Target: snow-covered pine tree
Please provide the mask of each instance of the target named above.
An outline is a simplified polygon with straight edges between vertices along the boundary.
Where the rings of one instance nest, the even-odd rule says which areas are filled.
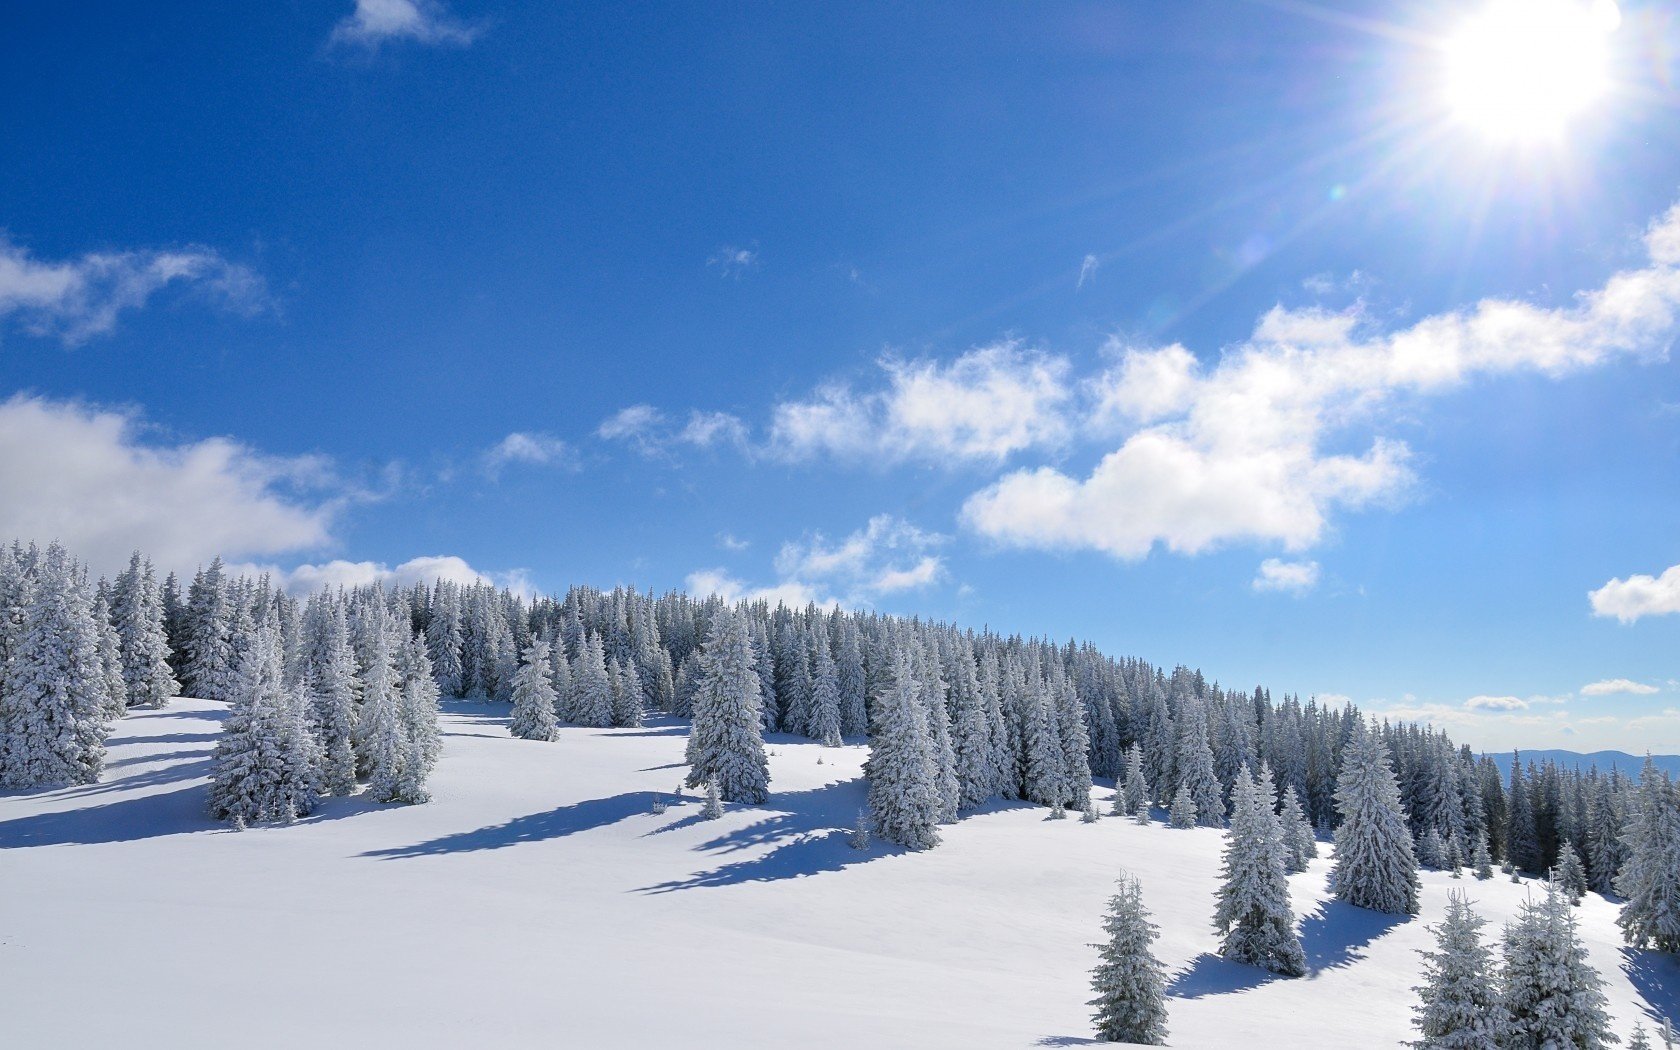
[[[1090,797],[1092,775],[1089,759],[1090,740],[1085,721],[1085,708],[1074,686],[1058,660],[1052,664],[1048,686],[1051,702],[1056,705],[1056,724],[1061,743],[1064,766],[1063,778],[1067,789],[1066,801],[1069,806],[1083,810]]]
[[[1067,782],[1065,758],[1057,718],[1057,709],[1047,695],[1045,684],[1035,668],[1027,668],[1025,676],[1025,689],[1022,696],[1026,717],[1023,734],[1025,782],[1025,797],[1029,801],[1048,806],[1065,805],[1072,793]]]
[[[520,666],[513,681],[510,732],[517,738],[551,742],[559,737],[554,712],[554,695],[550,675],[548,642],[535,637],[522,655]]]
[[[1430,928],[1436,939],[1436,950],[1422,952],[1424,984],[1414,987],[1420,998],[1412,1020],[1422,1037],[1410,1045],[1419,1050],[1502,1050],[1509,1021],[1498,992],[1491,948],[1482,942],[1481,929],[1486,925],[1461,892],[1451,894],[1443,921]]]
[[[151,565],[135,551],[126,570],[118,576],[114,587],[112,613],[118,635],[128,707],[162,709],[180,690],[170,666],[170,653],[165,626],[162,594]]]
[[[612,722],[612,686],[601,636],[588,631],[581,653],[573,669],[573,712],[577,724],[595,728],[609,727]]]
[[[636,664],[633,660],[619,669],[613,692],[613,726],[623,728],[636,728],[643,725],[645,692]]]
[[[769,772],[761,728],[762,690],[746,616],[730,609],[718,610],[700,656],[700,680],[695,693],[693,718],[685,755],[690,768],[687,783],[694,788],[714,780],[724,800],[758,805],[768,796]]]
[[[1312,826],[1306,817],[1295,788],[1290,786],[1285,789],[1283,802],[1279,818],[1288,855],[1288,871],[1293,873],[1307,870],[1308,862],[1318,855],[1316,837]]]
[[[1552,877],[1572,905],[1579,904],[1587,889],[1586,871],[1583,864],[1572,844],[1566,841],[1560,845],[1558,864],[1553,868]]]
[[[842,744],[841,723],[841,694],[838,666],[825,643],[816,647],[812,700],[811,735],[825,746],[836,747]]]
[[[717,781],[713,779],[708,779],[705,784],[706,790],[705,799],[700,814],[701,819],[708,820],[717,819],[723,815],[722,802]]]
[[[1220,891],[1213,925],[1221,937],[1220,956],[1236,962],[1259,966],[1285,976],[1296,977],[1306,973],[1306,958],[1295,928],[1286,874],[1286,852],[1279,823],[1264,793],[1244,766],[1232,788],[1232,814],[1227,828]]]
[[[91,613],[97,634],[101,665],[105,682],[107,716],[109,721],[116,721],[125,714],[128,706],[126,687],[124,681],[119,639],[111,618],[109,599],[109,588],[102,579],[94,593]]]
[[[1126,758],[1126,774],[1123,788],[1117,799],[1117,804],[1123,804],[1123,813],[1135,814],[1142,808],[1146,808],[1152,796],[1144,777],[1143,757],[1141,747],[1135,743],[1128,748]]]
[[[1445,866],[1445,844],[1437,828],[1431,825],[1425,833],[1417,848],[1417,859],[1422,866],[1434,870],[1442,870]]]
[[[1624,839],[1626,857],[1615,887],[1626,899],[1617,921],[1628,944],[1641,948],[1651,947],[1664,952],[1680,952],[1680,792],[1647,756]]]
[[[305,724],[301,694],[285,687],[277,623],[271,620],[260,626],[240,657],[232,705],[213,756],[214,767],[209,802],[211,815],[240,829],[256,823],[290,822],[313,811],[320,795],[319,751]]]
[[[1491,854],[1488,843],[1488,837],[1485,828],[1478,827],[1475,832],[1474,841],[1469,862],[1477,880],[1490,880],[1493,875],[1493,866]]]
[[[185,624],[186,641],[182,672],[182,686],[190,694],[199,698],[227,701],[235,684],[236,628],[237,610],[219,557],[214,559],[208,569],[198,571],[188,590]]]
[[[381,599],[363,601],[356,615],[362,697],[353,737],[359,772],[368,780],[368,795],[373,802],[393,801],[408,749],[400,711],[401,682],[395,664],[399,638]]]
[[[1357,724],[1344,750],[1335,801],[1343,821],[1335,833],[1336,847],[1330,885],[1337,898],[1356,906],[1396,914],[1417,914],[1419,885],[1411,835],[1397,785],[1379,729],[1374,725]]]
[[[94,617],[91,598],[79,568],[56,542],[37,558],[32,584],[22,587],[17,595],[23,602],[0,695],[0,785],[27,788],[61,784],[85,784],[97,781],[103,769],[106,739],[112,718],[111,685],[101,648],[102,634]]]
[[[1166,970],[1154,955],[1152,944],[1160,935],[1143,903],[1140,882],[1128,873],[1121,873],[1115,893],[1110,899],[1103,923],[1106,941],[1095,945],[1101,959],[1092,974],[1092,987],[1096,997],[1087,1004],[1095,1008],[1092,1020],[1099,1038],[1104,1041],[1163,1046],[1167,1036],[1165,996]]]
[[[343,602],[319,594],[310,598],[305,610],[302,631],[303,688],[306,706],[306,723],[319,749],[321,787],[325,793],[341,796],[354,792],[356,779],[356,759],[352,743],[359,685]]]
[[[418,633],[402,632],[408,634],[398,653],[397,672],[400,682],[399,720],[403,731],[406,748],[403,763],[387,801],[413,804],[425,803],[431,799],[427,783],[442,750],[438,703],[439,692],[424,641]]]
[[[1179,716],[1176,766],[1180,784],[1174,798],[1174,809],[1178,808],[1178,795],[1187,793],[1193,805],[1196,821],[1202,825],[1216,827],[1224,823],[1225,803],[1222,789],[1215,773],[1205,705],[1198,700],[1189,700]]]
[[[866,674],[860,634],[855,624],[848,618],[843,620],[836,657],[838,682],[840,693],[841,732],[843,736],[864,734],[869,729],[866,700]]]
[[[951,743],[945,685],[940,673],[938,656],[932,647],[913,653],[921,686],[919,697],[928,725],[928,737],[936,771],[935,785],[940,797],[940,822],[953,823],[957,820],[960,791],[953,748]]]
[[[1648,1033],[1641,1022],[1636,1022],[1628,1043],[1628,1050],[1653,1050],[1650,1042]]]
[[[1169,825],[1182,830],[1193,827],[1198,823],[1198,807],[1189,784],[1181,784],[1173,798],[1169,811]]]
[[[1589,873],[1589,889],[1606,895],[1614,890],[1615,880],[1625,861],[1626,854],[1622,840],[1623,827],[1612,790],[1607,785],[1605,779],[1600,779],[1592,787],[1588,805],[1585,858]]]
[[[453,697],[464,696],[467,686],[462,659],[463,640],[461,596],[459,587],[453,582],[440,580],[436,585],[431,617],[426,629],[428,652],[441,694]]]
[[[937,828],[943,803],[937,785],[938,770],[920,697],[920,686],[910,652],[900,648],[894,655],[891,673],[875,705],[869,755],[864,768],[868,783],[868,800],[874,831],[884,839],[914,850],[933,848],[941,842]]]
[[[1553,1047],[1598,1050],[1619,1039],[1610,1033],[1602,980],[1591,965],[1579,936],[1575,915],[1564,893],[1554,884],[1548,883],[1543,900],[1523,903],[1515,920],[1506,927],[1504,939],[1503,1004],[1511,1021],[1506,1046],[1526,1050],[1546,1050]]]

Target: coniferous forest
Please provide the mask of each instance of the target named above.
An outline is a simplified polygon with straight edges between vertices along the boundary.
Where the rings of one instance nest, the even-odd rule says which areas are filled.
[[[527,597],[488,585],[449,582],[290,594],[212,562],[186,582],[158,575],[140,552],[114,580],[96,579],[60,545],[0,548],[0,784],[25,791],[100,781],[111,727],[129,712],[165,708],[178,693],[228,705],[207,791],[208,815],[238,830],[307,819],[325,797],[359,795],[377,804],[422,804],[441,751],[440,702],[483,710],[534,747],[554,742],[561,726],[635,729],[658,717],[686,727],[684,786],[705,796],[702,819],[775,798],[766,741],[791,737],[827,747],[866,745],[867,806],[851,836],[856,849],[938,849],[944,829],[1001,802],[1042,807],[1050,818],[1104,819],[1093,793],[1113,785],[1109,817],[1224,830],[1220,889],[1209,910],[1222,958],[1288,978],[1308,974],[1288,879],[1328,848],[1327,891],[1357,909],[1403,917],[1419,912],[1419,869],[1475,880],[1537,878],[1541,890],[1494,946],[1466,896],[1456,893],[1420,966],[1415,1021],[1422,1047],[1599,1047],[1613,1041],[1600,979],[1580,947],[1573,909],[1587,893],[1614,898],[1629,951],[1680,953],[1680,790],[1650,764],[1638,774],[1513,761],[1510,777],[1431,727],[1369,720],[1357,708],[1212,682],[1185,665],[1168,670],[1077,642],[1010,636],[865,612],[575,587],[562,596]],[[1093,983],[1096,1031],[1105,1039],[1160,1043],[1170,1019],[1146,900],[1128,875],[1111,902]]]

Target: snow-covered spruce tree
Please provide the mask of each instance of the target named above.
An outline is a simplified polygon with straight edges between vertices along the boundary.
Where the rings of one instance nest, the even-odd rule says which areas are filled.
[[[717,782],[714,778],[705,783],[706,790],[705,799],[700,814],[701,819],[709,820],[717,819],[723,815],[722,802]]]
[[[841,728],[841,697],[838,667],[827,645],[817,645],[812,698],[811,735],[825,746],[836,747],[842,743]]]
[[[1336,831],[1334,865],[1330,878],[1332,890],[1339,899],[1356,906],[1394,914],[1417,914],[1419,885],[1410,831],[1386,749],[1377,726],[1358,724],[1345,747],[1335,800],[1343,821]]]
[[[1036,669],[1028,668],[1025,680],[1026,686],[1022,699],[1027,712],[1023,742],[1025,750],[1025,796],[1028,801],[1047,806],[1065,805],[1071,796],[1066,774],[1066,766],[1057,719],[1056,705],[1050,702],[1045,686]]]
[[[403,764],[386,801],[416,804],[431,800],[427,783],[442,750],[438,703],[439,693],[424,641],[418,634],[409,633],[398,654],[397,671],[401,684],[399,715],[406,746]]]
[[[1174,796],[1169,811],[1169,823],[1173,828],[1184,829],[1194,827],[1198,822],[1198,807],[1194,799],[1194,794],[1188,784],[1181,784]]]
[[[1092,774],[1089,759],[1090,738],[1085,723],[1085,710],[1074,686],[1065,674],[1061,662],[1053,663],[1048,686],[1051,700],[1056,706],[1056,724],[1062,747],[1064,766],[1063,779],[1067,789],[1067,805],[1083,810],[1090,797]]]
[[[1308,862],[1318,855],[1316,838],[1312,826],[1306,817],[1294,787],[1285,788],[1284,798],[1279,818],[1288,855],[1288,871],[1293,873],[1307,870]]]
[[[302,695],[285,687],[277,624],[271,621],[262,624],[240,658],[232,705],[213,756],[214,769],[209,802],[211,815],[240,829],[257,823],[288,823],[313,811],[320,795],[319,751],[304,722]]]
[[[306,702],[306,723],[319,748],[321,789],[339,797],[353,793],[356,782],[356,759],[352,743],[357,710],[356,663],[343,602],[318,594],[310,599],[305,611],[303,629],[303,686]]]
[[[1502,1050],[1509,1020],[1498,993],[1492,950],[1482,941],[1481,930],[1486,924],[1462,893],[1451,894],[1443,921],[1430,928],[1436,939],[1436,950],[1423,952],[1423,984],[1412,989],[1420,995],[1412,1023],[1422,1037],[1410,1044],[1418,1050]]]
[[[459,586],[449,581],[439,581],[436,586],[431,618],[427,626],[426,636],[429,656],[435,671],[437,681],[441,694],[453,697],[462,697],[467,689],[462,660],[463,637],[462,628],[462,610]]]
[[[1442,870],[1445,866],[1445,844],[1437,828],[1431,826],[1425,833],[1423,838],[1417,845],[1416,853],[1418,861],[1423,867],[1433,870]]]
[[[863,766],[868,782],[868,800],[874,831],[882,838],[914,850],[933,848],[940,843],[938,827],[943,802],[937,787],[938,770],[920,697],[920,687],[910,652],[901,648],[894,654],[890,677],[875,704],[869,756]]]
[[[1221,886],[1213,925],[1221,937],[1220,956],[1233,961],[1258,966],[1292,978],[1306,973],[1306,958],[1296,931],[1285,870],[1286,853],[1276,815],[1245,767],[1232,788],[1232,815],[1227,828]]]
[[[1572,905],[1579,904],[1587,889],[1586,871],[1583,864],[1572,844],[1566,841],[1560,846],[1558,862],[1551,875]]]
[[[1151,798],[1150,790],[1145,780],[1142,751],[1139,745],[1135,743],[1128,748],[1126,759],[1126,774],[1123,788],[1117,797],[1117,805],[1123,805],[1123,812],[1134,815],[1142,808],[1146,808]]]
[[[841,727],[842,735],[861,735],[867,732],[868,726],[866,695],[866,673],[860,634],[855,624],[849,618],[843,621],[836,653],[837,674],[840,691]]]
[[[108,720],[115,721],[121,718],[127,711],[127,692],[123,677],[119,638],[111,621],[108,588],[102,580],[94,594],[91,612],[98,638],[101,665],[106,688],[106,704]]]
[[[928,725],[928,737],[936,771],[935,787],[940,797],[940,823],[953,823],[957,820],[960,790],[949,730],[949,722],[944,682],[940,674],[938,654],[930,648],[912,656],[919,656],[915,661],[921,686],[919,697]]]
[[[549,647],[547,641],[537,638],[532,641],[523,654],[513,682],[510,730],[515,737],[531,740],[554,741],[558,735],[554,709],[554,694],[549,675]]]
[[[94,618],[91,599],[78,568],[63,548],[54,543],[37,559],[33,583],[21,591],[24,602],[0,696],[0,783],[11,788],[94,783],[102,772],[111,716],[110,686],[100,648],[101,634]]]
[[[235,684],[236,624],[238,613],[219,557],[213,560],[209,568],[196,574],[188,591],[184,628],[186,640],[182,672],[182,687],[191,695],[200,698],[227,701]]]
[[[965,811],[974,809],[989,799],[996,789],[997,773],[994,752],[994,734],[988,719],[984,699],[970,651],[965,649],[957,654],[951,680],[951,735],[958,785],[958,809]]]
[[[607,666],[603,643],[600,636],[591,632],[587,636],[577,664],[573,669],[573,711],[577,724],[594,728],[606,728],[612,725],[612,685]]]
[[[1215,773],[1205,705],[1194,700],[1187,703],[1179,718],[1176,767],[1179,779],[1178,791],[1174,798],[1174,809],[1178,808],[1178,795],[1188,794],[1197,822],[1203,825],[1217,827],[1224,823],[1225,805],[1222,789]]]
[[[1626,857],[1615,887],[1626,899],[1617,921],[1628,944],[1641,948],[1651,947],[1664,952],[1680,952],[1680,792],[1647,756],[1624,839]]]
[[[1490,880],[1493,875],[1493,865],[1488,843],[1488,838],[1485,828],[1477,828],[1475,834],[1469,862],[1476,878],[1480,880]]]
[[[1641,1022],[1636,1023],[1627,1045],[1629,1050],[1652,1050],[1652,1045],[1647,1032]]]
[[[1152,944],[1160,935],[1141,899],[1141,884],[1132,875],[1122,872],[1115,894],[1110,898],[1103,925],[1108,940],[1095,946],[1101,959],[1092,974],[1092,987],[1096,997],[1087,1004],[1095,1008],[1092,1020],[1100,1040],[1147,1045],[1166,1044],[1165,969],[1153,953]]]
[[[613,698],[613,726],[623,728],[637,728],[643,724],[646,694],[636,664],[633,660],[620,668],[614,682]]]
[[[700,680],[696,690],[692,723],[686,750],[689,767],[688,785],[695,788],[712,780],[725,801],[759,804],[768,796],[769,774],[761,727],[762,690],[746,615],[726,608],[717,611],[700,657]]]
[[[1504,939],[1503,1004],[1511,1022],[1506,1046],[1518,1050],[1549,1050],[1554,1047],[1597,1050],[1620,1040],[1610,1032],[1601,977],[1592,967],[1580,939],[1574,913],[1565,894],[1550,882],[1541,901],[1522,904],[1516,919],[1506,927]]]
[[[398,637],[381,600],[366,600],[358,611],[359,660],[362,697],[353,737],[358,769],[368,782],[368,795],[374,801],[388,801],[394,796],[407,752],[407,742],[400,715],[401,682],[395,665]]]
[[[1622,840],[1623,824],[1612,789],[1602,779],[1593,787],[1588,805],[1585,858],[1589,873],[1589,889],[1606,895],[1614,890],[1616,878],[1626,860],[1625,848]]]
[[[135,551],[126,570],[118,576],[113,591],[113,618],[117,632],[128,707],[162,709],[180,690],[169,663],[170,654],[165,627],[162,594],[151,565]]]

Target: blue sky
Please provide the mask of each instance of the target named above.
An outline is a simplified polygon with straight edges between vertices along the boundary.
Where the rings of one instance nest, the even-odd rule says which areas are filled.
[[[1340,697],[1443,724],[1474,745],[1680,750],[1680,567],[1680,435],[1680,379],[1669,351],[1680,323],[1680,22],[1660,4],[1625,3],[1605,37],[1614,86],[1550,135],[1510,141],[1442,103],[1443,54],[1467,8],[1433,3],[1184,2],[1171,4],[521,5],[489,0],[300,0],[281,4],[39,5],[15,13],[0,50],[0,507],[0,532],[65,540],[107,570],[134,544],[185,570],[216,551],[308,583],[446,570],[546,589],[577,582],[781,594],[1094,641],[1111,651],[1200,666],[1223,683]]]

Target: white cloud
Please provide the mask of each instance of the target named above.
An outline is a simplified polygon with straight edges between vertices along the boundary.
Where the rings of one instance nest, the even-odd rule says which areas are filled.
[[[637,404],[623,408],[602,422],[596,430],[596,435],[604,439],[626,442],[646,455],[658,450],[659,442],[657,435],[665,423],[665,415],[651,404]]]
[[[269,556],[318,548],[328,543],[334,516],[350,496],[321,457],[273,457],[225,437],[175,444],[142,441],[143,425],[136,413],[19,395],[0,404],[0,537],[46,542],[57,539],[100,572],[110,572],[124,564],[131,550],[142,549],[162,570],[189,571],[219,554],[228,557]]]
[[[354,10],[334,26],[329,40],[330,44],[361,46],[374,50],[386,42],[403,41],[435,45],[468,46],[482,31],[482,27],[463,22],[453,17],[439,0],[356,0]]]
[[[1315,561],[1290,562],[1275,558],[1268,558],[1261,563],[1259,570],[1251,585],[1255,591],[1280,591],[1299,595],[1309,591],[1317,585],[1320,574],[1320,565]]]
[[[1660,576],[1638,575],[1613,579],[1588,595],[1595,617],[1614,617],[1623,623],[1631,623],[1645,616],[1680,612],[1680,564],[1668,568]]]
[[[1072,394],[1067,382],[1068,364],[1063,358],[1025,349],[1013,341],[976,348],[951,361],[883,359],[879,363],[888,381],[885,389],[862,393],[838,382],[819,388],[810,400],[779,403],[772,413],[770,453],[783,459],[801,459],[824,453],[850,459],[893,462],[908,459],[969,459],[998,461],[1024,449],[1062,445],[1071,435],[1066,413]]]
[[[1391,334],[1375,330],[1357,307],[1344,311],[1274,309],[1261,318],[1251,336],[1209,367],[1179,348],[1128,351],[1109,374],[1096,381],[1098,425],[1129,421],[1135,429],[1083,479],[1050,467],[1017,470],[968,499],[962,517],[976,532],[1021,547],[1097,549],[1122,558],[1142,558],[1156,545],[1188,555],[1235,541],[1278,544],[1295,552],[1319,543],[1336,511],[1404,498],[1414,480],[1407,445],[1377,433],[1362,451],[1335,451],[1383,421],[1383,408],[1398,396],[1439,394],[1479,377],[1527,370],[1557,377],[1622,356],[1660,357],[1680,326],[1680,209],[1678,204],[1653,225],[1645,239],[1650,265],[1616,273],[1603,285],[1556,309],[1500,299],[1429,317]],[[1679,568],[1656,606],[1680,609]],[[1610,597],[1608,613],[1628,618],[1628,604]]]
[[[819,592],[809,585],[795,581],[786,581],[767,587],[752,587],[732,576],[725,569],[716,568],[691,572],[686,579],[687,590],[695,596],[716,595],[731,603],[743,600],[751,602],[765,600],[773,607],[782,603],[792,608],[800,608],[813,603],[825,608],[837,604],[837,599],[819,596]]]
[[[475,569],[460,557],[451,555],[434,555],[414,558],[392,567],[383,562],[335,560],[320,564],[302,564],[288,570],[271,565],[239,564],[229,567],[234,572],[254,575],[266,573],[280,586],[296,594],[308,594],[322,589],[351,588],[381,583],[387,586],[408,586],[418,583],[430,584],[442,580],[463,584],[490,583],[529,596],[536,590],[523,569],[500,573],[486,573]]]
[[[1468,698],[1464,703],[1465,709],[1475,711],[1512,711],[1527,710],[1530,706],[1528,702],[1514,696],[1499,696],[1479,695]]]
[[[138,250],[88,253],[66,261],[39,261],[22,248],[0,239],[0,320],[14,318],[27,333],[59,339],[69,346],[112,331],[121,312],[140,308],[167,286],[188,287],[223,307],[250,314],[269,305],[263,280],[251,270],[229,262],[209,248],[189,247],[176,250]]]
[[[745,449],[748,439],[747,428],[739,418],[728,413],[693,411],[683,429],[675,435],[675,440],[705,448],[721,444]]]
[[[1094,278],[1100,264],[1098,257],[1092,254],[1086,254],[1082,260],[1076,284],[1076,290],[1082,289],[1087,282]]]
[[[759,265],[759,257],[756,249],[727,246],[722,247],[707,260],[708,265],[718,270],[723,276],[736,278]]]
[[[842,604],[849,607],[868,607],[878,597],[934,585],[946,576],[943,558],[931,552],[948,539],[890,515],[873,516],[865,526],[832,543],[820,532],[811,532],[797,542],[784,543],[773,562],[779,582],[768,586],[751,586],[722,569],[699,570],[688,577],[691,589],[701,593],[716,593],[730,600],[764,598],[774,604],[778,599],[792,606],[815,601],[820,605]],[[720,538],[731,550],[733,538],[726,535]]]
[[[541,466],[558,466],[568,469],[577,469],[577,453],[563,440],[550,434],[539,432],[512,432],[484,453],[484,468],[493,477],[498,476],[503,467],[512,464],[521,464]]]
[[[1623,678],[1597,681],[1584,686],[1580,690],[1581,695],[1594,697],[1619,694],[1650,695],[1660,692],[1659,687]]]
[[[750,541],[739,538],[728,532],[718,534],[717,539],[719,545],[726,550],[734,552],[744,551],[751,546]]]
[[[1334,693],[1322,693],[1315,696],[1321,707],[1343,707],[1352,703],[1352,698],[1346,694]]]

